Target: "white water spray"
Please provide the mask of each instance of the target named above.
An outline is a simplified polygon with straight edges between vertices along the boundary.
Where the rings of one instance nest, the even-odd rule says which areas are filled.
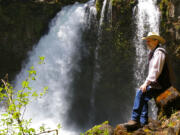
[[[105,11],[107,3],[107,0],[104,0],[103,2],[103,6],[102,7],[100,20],[99,25],[99,27],[101,27],[104,20],[105,15]]]
[[[95,0],[90,0],[92,1],[89,1],[88,5],[89,3],[89,13],[87,17],[87,28],[90,29],[92,24],[92,21],[95,20],[96,20],[97,11],[95,5]],[[94,25],[94,24],[93,23],[93,25]]]
[[[135,72],[135,76],[137,87],[141,87],[140,86],[143,82],[144,81],[146,76],[145,71],[147,63],[147,50],[145,45],[143,45],[143,42],[141,38],[144,36],[146,36],[147,32],[151,32],[150,31],[159,33],[159,17],[160,15],[158,7],[156,5],[156,0],[139,0],[137,5],[134,10],[136,15],[136,23],[137,25],[136,36],[134,40],[136,51],[136,59]],[[156,117],[156,112],[155,107],[151,107],[153,108],[153,117]]]
[[[26,70],[27,71],[29,67],[34,66],[37,73],[37,80],[32,83],[32,87],[38,90],[42,89],[44,86],[48,86],[48,92],[42,99],[38,99],[27,107],[26,118],[33,118],[33,127],[39,126],[43,123],[52,128],[56,128],[56,124],[60,123],[62,127],[59,134],[66,135],[75,135],[80,134],[74,131],[70,131],[67,127],[65,123],[67,117],[66,117],[68,109],[71,103],[71,97],[72,97],[71,93],[72,88],[71,87],[73,80],[72,70],[75,71],[79,70],[77,63],[80,59],[79,51],[81,46],[82,46],[81,39],[82,30],[85,26],[86,22],[85,11],[87,4],[79,4],[75,3],[74,5],[63,8],[52,21],[50,24],[50,29],[49,33],[41,38],[39,42],[30,54],[28,62],[19,75],[17,75],[15,83],[17,89],[21,89],[20,88],[21,81],[27,76]],[[38,56],[45,56],[45,65],[38,65]]]

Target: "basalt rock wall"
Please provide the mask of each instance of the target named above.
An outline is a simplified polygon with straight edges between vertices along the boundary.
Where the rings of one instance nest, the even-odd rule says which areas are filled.
[[[176,77],[176,81],[174,85],[179,88],[180,88],[180,69],[179,71],[180,63],[180,1],[176,0],[159,0],[159,2],[158,2],[161,13],[160,30],[161,35],[166,39],[166,44],[168,52],[172,62],[173,68],[175,72]]]

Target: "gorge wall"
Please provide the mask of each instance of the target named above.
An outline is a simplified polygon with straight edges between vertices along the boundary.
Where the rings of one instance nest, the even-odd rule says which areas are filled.
[[[180,88],[180,77],[179,79],[180,73],[180,69],[179,71],[180,63],[180,26],[180,2],[177,0],[171,0],[173,1],[167,0],[161,0],[163,1],[159,1],[159,5],[161,12],[161,18],[160,31],[161,33],[165,38],[167,42],[167,44],[166,42],[167,48],[171,57],[173,66],[175,71],[176,77],[176,87]]]

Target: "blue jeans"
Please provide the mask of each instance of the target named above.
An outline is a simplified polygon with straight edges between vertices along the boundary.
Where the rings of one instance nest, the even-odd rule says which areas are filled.
[[[137,90],[136,92],[136,96],[135,97],[133,109],[131,119],[139,122],[142,124],[147,124],[148,122],[148,101],[152,98],[154,98],[161,94],[164,91],[160,89],[152,89],[149,85],[146,90],[147,91],[143,93],[141,90]]]

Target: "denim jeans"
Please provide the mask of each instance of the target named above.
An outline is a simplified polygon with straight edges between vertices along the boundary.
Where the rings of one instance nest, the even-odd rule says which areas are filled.
[[[142,124],[147,124],[148,122],[148,101],[152,98],[154,98],[161,94],[164,91],[160,89],[152,89],[149,85],[146,90],[147,91],[143,93],[141,90],[137,90],[136,92],[136,96],[135,97],[133,109],[131,119],[139,122]]]

